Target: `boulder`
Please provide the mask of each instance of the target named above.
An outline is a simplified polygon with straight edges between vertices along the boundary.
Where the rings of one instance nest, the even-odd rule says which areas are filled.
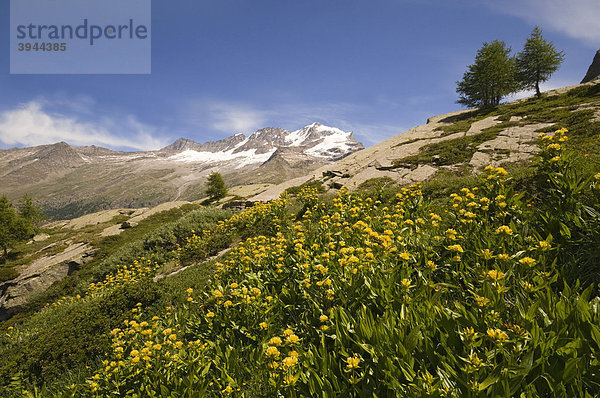
[[[92,247],[84,243],[77,243],[68,247],[62,252],[55,255],[42,257],[36,260],[22,269],[20,275],[16,278],[0,284],[0,321],[7,320],[13,315],[20,311],[32,295],[42,292],[55,282],[62,279],[79,269],[93,258],[95,251]]]

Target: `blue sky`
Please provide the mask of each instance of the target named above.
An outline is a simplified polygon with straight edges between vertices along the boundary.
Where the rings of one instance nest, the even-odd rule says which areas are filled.
[[[545,37],[566,53],[566,60],[544,89],[577,84],[584,75],[600,43],[600,2],[596,0],[326,0],[176,0],[152,2],[152,73],[148,75],[9,75],[9,1],[0,2],[0,148],[46,144],[63,140],[74,145],[95,144],[115,149],[138,150],[157,149],[182,136],[200,142],[215,140],[240,132],[248,135],[260,127],[273,126],[294,130],[316,121],[354,132],[361,142],[370,145],[424,123],[427,117],[460,109],[456,102],[455,85],[483,42],[500,39],[518,52],[535,24],[543,29]]]

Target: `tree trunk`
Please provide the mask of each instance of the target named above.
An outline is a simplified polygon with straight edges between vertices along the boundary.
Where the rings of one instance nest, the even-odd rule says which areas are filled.
[[[535,84],[536,92],[536,97],[539,98],[541,97],[541,94],[539,86],[539,82],[537,80],[536,82],[536,86]]]

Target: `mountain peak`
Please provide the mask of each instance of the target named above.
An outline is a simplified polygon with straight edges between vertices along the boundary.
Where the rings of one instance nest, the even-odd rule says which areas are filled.
[[[590,66],[585,76],[581,82],[582,83],[590,82],[596,79],[600,79],[600,50],[598,50],[595,55],[591,65]]]
[[[192,149],[192,147],[196,147],[200,145],[200,144],[196,142],[186,138],[179,138],[171,144],[161,149],[160,151],[182,151],[188,149]]]

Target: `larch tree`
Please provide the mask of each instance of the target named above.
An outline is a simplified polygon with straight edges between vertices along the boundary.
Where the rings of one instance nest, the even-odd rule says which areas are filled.
[[[553,73],[557,70],[564,59],[564,52],[556,50],[552,42],[548,42],[543,38],[541,29],[536,25],[526,42],[523,51],[517,54],[516,60],[517,68],[517,78],[524,88],[531,89],[535,89],[537,98],[541,97],[540,87],[540,83],[547,81]]]
[[[212,201],[217,200],[226,196],[227,194],[227,189],[224,181],[220,173],[216,172],[212,172],[208,177],[206,185],[206,192]]]
[[[479,49],[476,55],[474,64],[468,66],[468,70],[465,72],[461,81],[457,82],[457,92],[459,96],[457,103],[465,105],[468,107],[477,107],[482,108],[493,107],[499,104],[502,98],[519,90],[520,87],[516,79],[516,62],[514,57],[510,55],[511,49],[502,41],[495,40],[490,43],[483,43],[482,49]]]

